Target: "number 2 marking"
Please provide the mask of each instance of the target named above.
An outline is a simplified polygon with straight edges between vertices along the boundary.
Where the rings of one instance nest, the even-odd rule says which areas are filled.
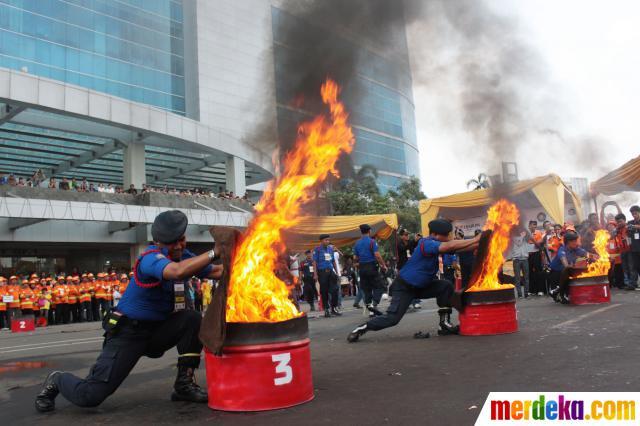
[[[289,363],[291,359],[291,353],[281,353],[283,354],[272,355],[272,361],[277,363],[275,370],[276,374],[284,374],[284,376],[274,378],[274,385],[279,386],[284,385],[292,382],[293,376],[293,371]]]
[[[26,322],[24,321],[19,321],[19,328],[21,329],[25,329],[26,327]]]

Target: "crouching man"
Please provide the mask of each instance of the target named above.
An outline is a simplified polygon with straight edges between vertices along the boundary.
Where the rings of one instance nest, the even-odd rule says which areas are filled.
[[[439,308],[439,335],[458,334],[458,327],[451,324],[450,317],[452,310],[452,298],[454,294],[454,284],[447,280],[440,280],[436,278],[439,270],[439,254],[474,250],[478,245],[480,238],[480,234],[470,240],[451,240],[452,224],[440,218],[429,222],[429,237],[419,239],[412,255],[400,271],[393,284],[392,299],[385,315],[375,317],[354,329],[346,339],[350,342],[355,342],[368,331],[375,331],[394,326],[401,320],[414,299],[421,299],[436,298]]]
[[[66,372],[55,371],[49,374],[35,401],[36,411],[45,412],[55,409],[55,398],[59,393],[73,404],[83,407],[94,407],[100,404],[119,387],[141,357],[159,358],[172,347],[178,347],[178,371],[171,400],[207,402],[207,393],[194,382],[194,369],[199,368],[202,345],[198,337],[201,320],[201,313],[185,310],[185,282],[194,275],[203,278],[220,278],[223,267],[211,265],[215,255],[213,250],[198,256],[186,250],[186,238],[187,218],[182,212],[175,210],[161,213],[155,218],[151,232],[155,244],[148,247],[137,260],[130,283],[117,307],[106,315],[103,321],[105,336],[102,350],[86,378],[82,379]]]

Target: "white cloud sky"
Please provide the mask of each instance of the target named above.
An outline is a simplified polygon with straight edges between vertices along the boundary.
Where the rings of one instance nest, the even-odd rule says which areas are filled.
[[[584,138],[603,141],[601,150],[578,155],[562,145],[558,139],[548,135],[537,135],[515,154],[521,180],[551,172],[564,176],[580,176],[594,179],[640,154],[638,138],[638,105],[640,94],[640,2],[616,0],[607,1],[551,0],[494,0],[489,3],[495,12],[517,22],[521,39],[538,52],[543,64],[546,96],[551,95],[554,113],[549,127],[559,130],[567,140],[580,140]],[[424,86],[415,84],[414,92],[422,184],[427,196],[434,197],[466,191],[466,181],[481,172],[491,172],[483,162],[473,136],[462,127],[457,103],[451,101],[457,94],[456,80],[446,77],[434,85]],[[534,121],[550,111],[539,111],[540,105],[532,95],[531,104],[525,106]],[[597,156],[595,164],[586,166],[575,159],[587,155]],[[409,29],[409,41],[412,54],[416,44]],[[414,82],[421,79],[414,72]],[[446,59],[439,60],[446,67]]]

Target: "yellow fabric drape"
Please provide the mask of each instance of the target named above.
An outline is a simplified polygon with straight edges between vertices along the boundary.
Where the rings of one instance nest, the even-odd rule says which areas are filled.
[[[370,225],[372,229],[372,236],[382,239],[388,239],[398,227],[397,214],[383,214],[378,215],[338,216],[311,216],[302,218],[299,223],[283,232],[288,249],[294,251],[301,251],[317,247],[320,234],[330,234],[332,243],[339,247],[354,244],[361,236],[359,225],[364,224]]]
[[[564,183],[560,177],[554,174],[514,183],[508,187],[508,192],[502,196],[511,197],[521,194],[527,191],[531,191],[541,205],[557,223],[564,223],[565,193],[568,194],[576,210],[579,221],[583,221],[581,202],[574,192]],[[423,235],[428,232],[428,222],[436,218],[443,209],[461,209],[489,206],[495,199],[493,189],[489,188],[420,201],[419,206],[421,217]]]
[[[614,195],[626,191],[640,191],[640,156],[633,159],[599,179],[591,184],[591,191],[596,194],[600,193],[606,195]]]

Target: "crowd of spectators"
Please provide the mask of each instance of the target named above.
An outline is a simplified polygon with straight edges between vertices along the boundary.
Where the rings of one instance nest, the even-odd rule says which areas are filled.
[[[83,192],[92,192],[118,194],[129,194],[133,195],[149,193],[160,193],[200,198],[241,199],[249,202],[247,195],[240,197],[231,191],[225,191],[215,192],[210,189],[202,188],[184,189],[170,188],[166,185],[160,187],[156,187],[142,183],[142,188],[137,188],[132,184],[126,189],[121,186],[108,183],[98,183],[88,182],[87,178],[77,179],[75,176],[70,179],[63,177],[59,180],[54,177],[47,178],[42,170],[38,169],[32,176],[26,178],[21,176],[17,176],[13,173],[7,174],[0,172],[0,185],[5,185],[21,187],[32,187],[47,188],[55,190]]]

